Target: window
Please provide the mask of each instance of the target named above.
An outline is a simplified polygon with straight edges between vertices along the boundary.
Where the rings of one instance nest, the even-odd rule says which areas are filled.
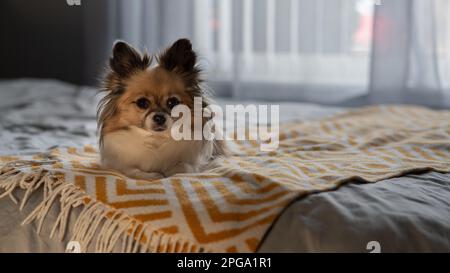
[[[435,6],[436,10],[436,24],[437,28],[436,32],[437,41],[436,48],[439,70],[440,74],[442,83],[445,86],[441,86],[450,94],[450,82],[447,75],[450,75],[450,21],[449,17],[450,11],[450,0],[438,0]]]
[[[373,8],[374,2],[370,0],[236,0],[194,0],[194,24],[193,31],[195,44],[207,61],[205,64],[210,72],[209,77],[218,80],[238,80],[242,82],[259,82],[297,84],[309,86],[317,85],[339,87],[356,87],[364,91],[369,81],[369,68],[371,48]]]
[[[116,5],[108,5],[115,23],[111,24],[116,38],[121,38],[154,52],[181,37],[189,37],[198,53],[208,81],[217,94],[241,99],[296,100],[336,104],[358,96],[353,102],[367,100],[371,102],[424,102],[426,96],[428,105],[442,104],[441,94],[446,94],[450,98],[450,19],[450,0],[385,1],[381,0],[162,0],[135,0],[129,2],[117,1]],[[421,92],[422,97],[410,95]],[[365,96],[369,89],[371,94]]]

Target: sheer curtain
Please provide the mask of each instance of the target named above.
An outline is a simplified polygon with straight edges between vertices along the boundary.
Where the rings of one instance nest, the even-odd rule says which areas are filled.
[[[450,105],[449,78],[450,74],[450,0],[139,0],[121,1],[104,1],[103,12],[109,14],[105,20],[108,35],[106,53],[110,48],[111,41],[118,38],[124,39],[138,47],[152,52],[170,44],[180,37],[189,37],[200,55],[200,61],[210,85],[221,95],[242,99],[286,100],[309,101],[336,104],[358,96],[363,103],[415,103],[441,107]],[[97,20],[97,13],[92,12],[89,16]]]
[[[422,104],[440,107],[449,107],[450,87],[449,82],[450,72],[449,68],[450,62],[450,22],[448,16],[450,12],[450,1],[446,0],[392,0],[383,2],[375,10],[373,51],[371,61],[370,99],[373,103],[407,103]]]

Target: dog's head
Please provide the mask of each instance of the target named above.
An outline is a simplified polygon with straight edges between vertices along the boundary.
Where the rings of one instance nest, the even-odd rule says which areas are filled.
[[[114,46],[107,73],[102,84],[102,90],[107,93],[100,102],[98,108],[98,123],[100,131],[100,144],[104,135],[119,130],[127,129],[130,125],[157,132],[168,132],[175,119],[171,117],[171,111],[177,104],[183,104],[193,110],[194,104],[194,97],[203,97],[204,94],[201,87],[200,70],[196,64],[197,58],[190,41],[186,39],[181,39],[157,56],[157,65],[151,68],[152,59],[149,55],[140,53],[130,45],[122,41],[117,41]]]

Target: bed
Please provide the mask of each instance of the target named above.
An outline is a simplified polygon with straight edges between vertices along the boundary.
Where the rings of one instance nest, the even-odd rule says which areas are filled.
[[[381,252],[450,252],[450,174],[445,172],[421,171],[399,177],[385,179],[376,183],[362,183],[358,181],[350,181],[332,190],[313,193],[293,199],[276,218],[257,247],[258,252],[370,252],[373,242],[378,245]],[[95,108],[99,98],[94,88],[77,86],[53,80],[21,79],[0,81],[0,156],[22,155],[26,156],[61,147],[81,147],[87,145],[96,146],[96,132]],[[22,211],[10,198],[0,198],[0,252],[64,252],[68,242],[67,236],[61,240],[49,237],[52,227],[44,223],[41,232],[37,232],[38,224],[34,222],[24,225],[20,225],[33,210],[33,202],[39,202],[39,197],[32,196]],[[279,103],[281,122],[318,120],[344,112],[348,109],[302,103]],[[47,216],[46,222],[53,222],[59,215],[51,210]],[[234,103],[228,99],[218,99],[219,104]],[[68,218],[76,217],[76,210]]]

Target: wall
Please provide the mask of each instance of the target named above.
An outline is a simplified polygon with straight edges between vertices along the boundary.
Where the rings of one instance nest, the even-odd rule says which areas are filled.
[[[83,45],[84,41],[83,28],[83,13],[82,8],[68,6],[65,0],[42,0],[38,1],[20,0],[1,0],[0,5],[0,31],[1,35],[0,50],[0,78],[34,77],[43,78],[56,78],[75,83],[83,83],[84,79],[83,70],[83,62],[84,54]]]

